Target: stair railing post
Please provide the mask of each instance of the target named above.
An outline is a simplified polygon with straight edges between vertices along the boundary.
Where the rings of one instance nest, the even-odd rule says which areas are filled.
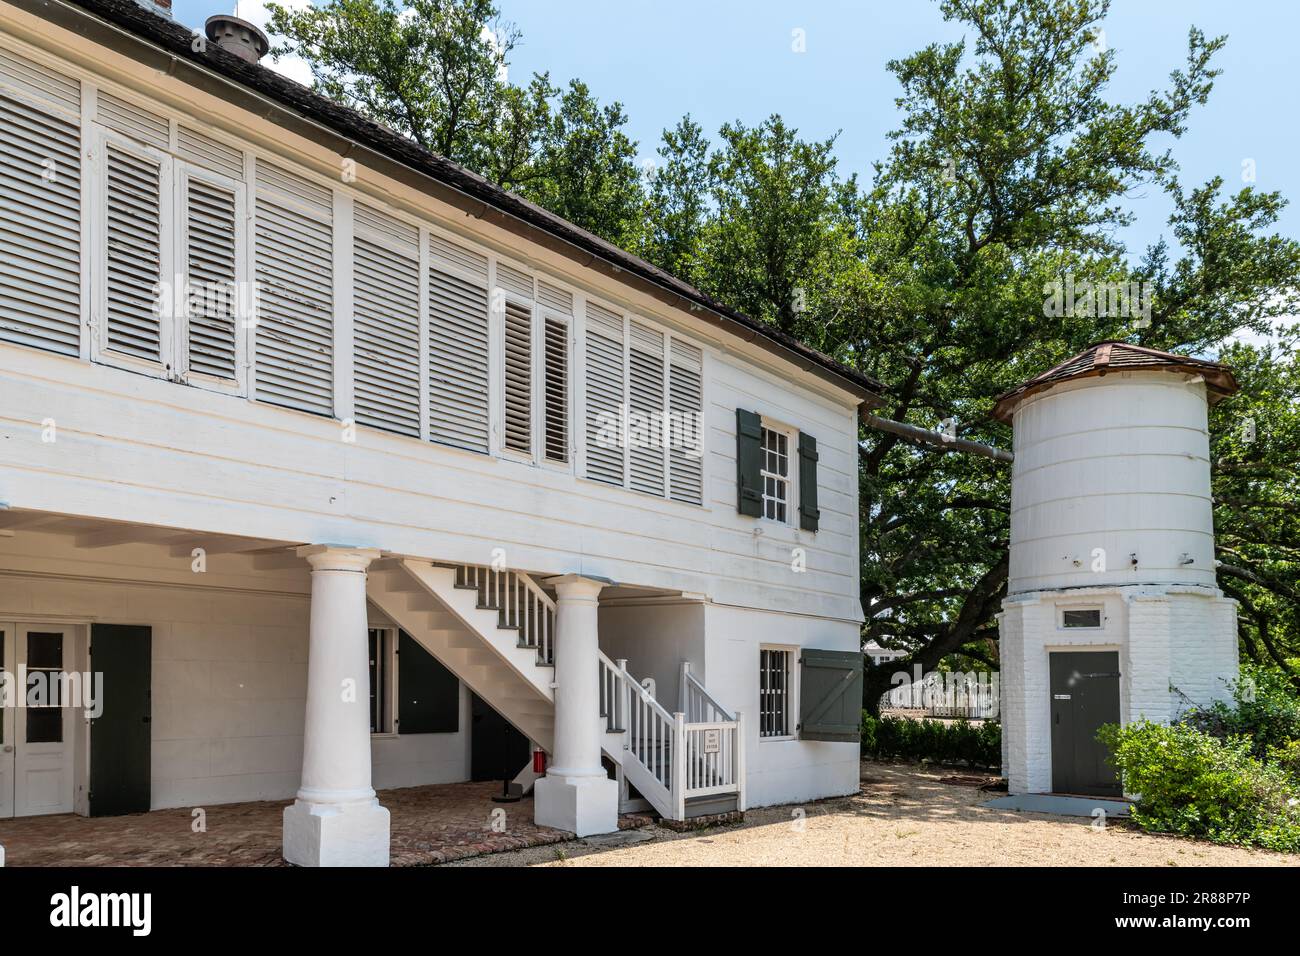
[[[675,808],[675,819],[685,821],[685,794],[686,788],[685,773],[686,767],[685,738],[685,714],[679,711],[673,714],[673,735],[670,758],[672,762],[671,766],[672,796]]]
[[[690,708],[689,704],[690,696],[688,687],[689,683],[690,665],[689,661],[683,660],[680,665],[679,688],[679,709],[690,716]]]
[[[614,703],[616,727],[623,728],[623,748],[628,749],[628,738],[632,732],[632,723],[628,718],[628,663],[627,658],[621,657],[614,662],[619,672],[615,681]]]
[[[746,765],[745,758],[746,748],[745,725],[743,712],[737,710],[735,714],[736,730],[736,737],[734,755],[735,778],[737,787],[737,808],[740,812],[745,810],[746,776]]]

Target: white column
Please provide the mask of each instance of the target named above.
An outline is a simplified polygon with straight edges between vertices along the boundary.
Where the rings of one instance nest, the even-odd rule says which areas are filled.
[[[305,866],[387,866],[389,861],[389,812],[379,804],[371,783],[371,749],[369,715],[369,670],[366,595],[366,570],[379,551],[331,546],[307,546],[298,551],[311,564],[311,603],[306,714],[301,784],[294,804],[285,809],[283,820],[283,856],[290,863]]]
[[[535,783],[535,823],[573,832],[580,836],[616,831],[618,827],[618,783],[608,777],[601,763],[601,727],[599,718],[598,595],[607,582],[572,574],[550,579],[557,592],[555,649],[555,723],[553,755],[545,777]]]

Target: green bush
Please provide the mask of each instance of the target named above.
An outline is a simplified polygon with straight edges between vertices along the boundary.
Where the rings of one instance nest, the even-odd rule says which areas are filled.
[[[975,724],[962,720],[951,723],[890,716],[875,718],[864,711],[862,719],[862,755],[879,759],[927,760],[939,763],[994,769],[1001,765],[1001,727],[995,720]]]
[[[1144,829],[1202,837],[1221,843],[1244,844],[1291,852],[1300,851],[1300,790],[1280,767],[1266,765],[1251,754],[1251,740],[1237,735],[1221,739],[1187,724],[1165,726],[1143,720],[1123,727],[1108,725],[1098,735],[1111,751],[1113,762],[1122,777],[1125,791],[1140,795],[1131,818]]]
[[[1235,736],[1248,737],[1251,754],[1261,760],[1269,760],[1272,751],[1300,738],[1300,700],[1293,685],[1280,671],[1249,663],[1242,666],[1240,679],[1231,685],[1233,703],[1220,701],[1189,714],[1184,722],[1222,740]]]

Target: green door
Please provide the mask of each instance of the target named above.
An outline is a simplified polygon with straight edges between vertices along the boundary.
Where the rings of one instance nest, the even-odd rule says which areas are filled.
[[[1103,724],[1119,723],[1120,717],[1118,652],[1054,652],[1050,654],[1052,769],[1052,788],[1058,793],[1110,796],[1122,796],[1122,788],[1109,759],[1109,752],[1097,738],[1097,732]]]
[[[107,816],[149,811],[150,807],[151,741],[151,627],[97,624],[92,626],[90,656],[92,671],[100,676],[99,692],[102,698],[100,713],[91,723],[89,808],[91,816]]]

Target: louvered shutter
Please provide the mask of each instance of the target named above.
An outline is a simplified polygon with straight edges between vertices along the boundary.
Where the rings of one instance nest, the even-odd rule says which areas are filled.
[[[699,349],[674,338],[671,344],[670,359],[669,399],[670,431],[670,492],[674,500],[692,504],[702,504],[703,446],[702,417],[703,413],[702,374],[702,354]]]
[[[74,81],[0,49],[0,340],[75,356],[80,352],[81,301],[80,232],[80,133],[74,117],[80,109],[79,85]],[[28,97],[50,102],[50,107],[37,107],[28,102]],[[4,93],[5,88],[23,94],[22,100]]]
[[[532,453],[532,309],[508,299],[505,304],[504,367],[504,448],[524,454]]]
[[[663,413],[665,408],[664,383],[664,338],[661,332],[633,321],[630,328],[629,376],[630,412],[628,443],[630,447],[630,484],[633,490],[660,496],[664,495]]]
[[[266,402],[321,415],[333,415],[333,220],[330,190],[259,161],[255,245],[257,292],[256,365],[256,398]]]
[[[569,459],[568,429],[568,322],[548,316],[545,321],[544,335],[545,339],[544,395],[545,407],[544,430],[544,447],[547,460],[566,463]]]
[[[486,258],[435,235],[430,235],[431,257],[429,280],[429,434],[434,442],[481,453],[489,452],[489,311]]]
[[[163,362],[160,300],[161,278],[162,165],[159,161],[130,152],[114,144],[106,142],[104,159],[106,216],[105,283],[106,289],[103,346],[107,351],[153,363]]]
[[[569,293],[545,282],[538,282],[538,303],[546,309],[543,330],[543,400],[544,404],[543,433],[543,444],[546,460],[566,464],[569,460],[569,331],[572,312],[572,298]]]
[[[820,513],[818,505],[818,456],[816,440],[813,436],[800,432],[798,445],[799,459],[799,473],[800,525],[801,529],[814,532],[818,530]]]
[[[624,327],[623,318],[594,303],[588,303],[586,309],[585,347],[586,367],[586,473],[588,478],[619,485],[624,485],[625,475],[623,421],[625,408]]]
[[[353,302],[354,324],[353,370],[356,420],[363,424],[415,437],[420,435],[420,271],[418,230],[378,211],[358,204],[355,217]]]
[[[738,408],[736,412],[737,448],[736,452],[738,495],[738,510],[740,514],[760,518],[763,513],[762,486],[762,470],[763,454],[761,417],[756,413]]]
[[[227,380],[237,380],[238,357],[237,353],[236,266],[236,239],[238,199],[235,191],[190,175],[184,185],[185,247],[183,254],[186,272],[185,304],[186,308],[188,371]]]

